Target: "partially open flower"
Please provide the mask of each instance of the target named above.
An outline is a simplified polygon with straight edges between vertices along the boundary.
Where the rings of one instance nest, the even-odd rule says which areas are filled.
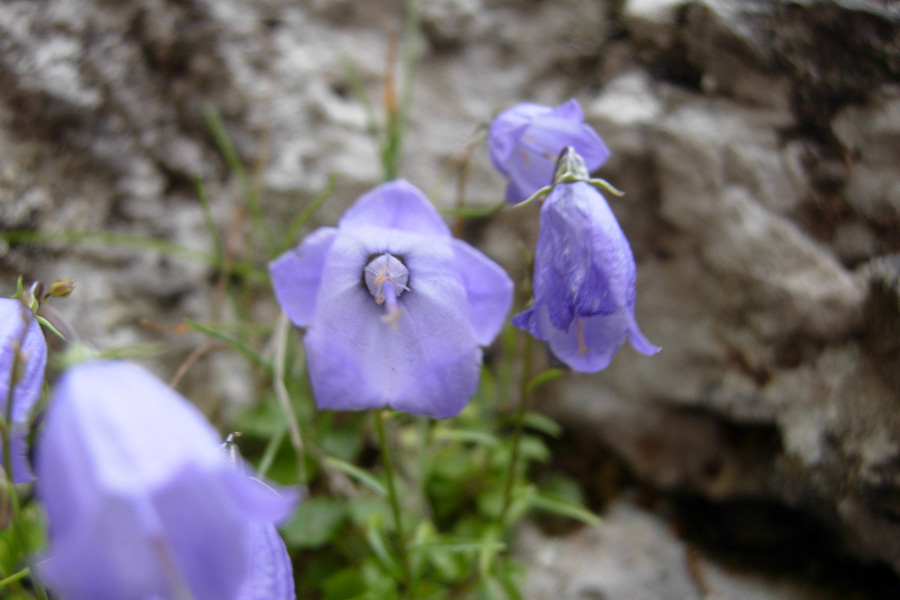
[[[285,517],[296,501],[292,492],[278,492],[234,469],[221,449],[219,437],[197,409],[145,370],[128,363],[95,361],[76,365],[63,374],[54,392],[37,446],[36,467],[39,494],[48,515],[50,551],[39,572],[64,599],[135,600],[150,598],[209,600],[236,599],[250,569],[254,527],[265,526]]]
[[[11,439],[13,480],[18,484],[33,479],[26,457],[28,428],[32,411],[41,395],[47,356],[46,342],[40,327],[33,313],[18,299],[0,298],[0,410],[12,433]],[[0,448],[0,467],[2,463],[2,448]],[[6,410],[11,406],[11,411]]]
[[[505,200],[511,203],[521,202],[552,182],[556,162],[562,150],[570,145],[582,156],[589,172],[599,168],[609,156],[609,150],[595,130],[584,122],[584,115],[576,100],[572,99],[555,108],[532,103],[519,104],[499,114],[491,123],[488,135],[489,154],[496,169],[509,180]]]
[[[270,264],[275,294],[287,316],[298,326],[307,328],[305,339],[310,378],[318,407],[325,409],[355,410],[386,407],[441,419],[456,415],[473,395],[479,379],[483,345],[489,344],[501,329],[512,300],[512,282],[499,266],[466,243],[452,238],[448,227],[420,190],[402,180],[383,184],[360,198],[344,215],[337,228],[322,228]]]
[[[555,356],[577,371],[594,372],[607,367],[618,349],[628,339],[636,350],[646,355],[654,354],[660,350],[648,341],[641,332],[634,318],[636,267],[630,245],[605,199],[593,185],[585,181],[555,184],[541,209],[539,234],[534,263],[534,305],[514,317],[512,323],[548,344]],[[558,172],[587,179],[590,175],[578,156],[570,147],[562,155]]]

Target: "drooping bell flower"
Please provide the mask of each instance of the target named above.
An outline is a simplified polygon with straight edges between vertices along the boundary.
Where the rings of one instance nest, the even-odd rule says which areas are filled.
[[[477,390],[483,346],[489,344],[501,329],[512,300],[512,281],[498,265],[466,243],[451,237],[449,229],[425,196],[415,187],[401,180],[381,185],[360,198],[345,214],[336,228],[320,228],[299,245],[270,263],[275,294],[284,311],[295,325],[306,328],[305,341],[310,379],[318,407],[323,409],[356,410],[385,407],[436,418],[454,417]]]
[[[496,169],[509,180],[505,200],[510,203],[521,202],[552,182],[556,162],[562,150],[570,145],[582,156],[588,171],[594,171],[604,163],[610,154],[608,148],[593,128],[584,122],[584,115],[577,100],[571,99],[565,103],[555,108],[532,103],[519,104],[499,114],[490,125],[487,139],[490,157]]]
[[[538,242],[534,259],[534,305],[513,318],[512,323],[548,344],[554,355],[574,370],[593,373],[607,367],[620,346],[628,339],[634,349],[647,356],[660,351],[643,336],[634,318],[636,267],[630,245],[605,199],[594,185],[588,182],[588,170],[576,152],[568,147],[560,158],[554,186],[541,207]]]
[[[277,492],[233,468],[221,449],[218,435],[195,407],[145,370],[125,362],[94,361],[76,365],[63,374],[54,391],[36,450],[37,493],[47,511],[50,543],[49,554],[40,566],[40,574],[65,600],[144,600],[148,598],[210,600],[236,600],[250,568],[254,526],[266,526],[285,517],[295,502],[294,493],[284,490]]]
[[[24,483],[33,479],[27,459],[27,434],[32,411],[41,395],[47,356],[46,342],[34,314],[20,300],[11,298],[0,298],[0,410],[11,431],[11,451],[13,479],[16,483]],[[0,466],[3,455],[0,446]]]

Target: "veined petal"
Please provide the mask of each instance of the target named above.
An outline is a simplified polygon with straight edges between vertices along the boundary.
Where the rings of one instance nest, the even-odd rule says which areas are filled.
[[[575,318],[567,331],[554,327],[550,321],[546,310],[541,308],[536,315],[547,342],[554,355],[575,370],[582,372],[596,372],[607,367],[616,353],[628,336],[628,320],[626,314],[597,315]]]
[[[66,600],[142,600],[149,597],[171,598],[173,573],[164,566],[167,550],[164,540],[148,536],[143,516],[144,508],[138,506],[144,499],[121,496],[104,496],[96,499],[90,511],[72,523],[73,527],[63,535],[55,534],[51,528],[52,541],[49,554],[38,563],[40,576],[56,590],[64,591]]]
[[[252,525],[250,532],[251,564],[248,573],[237,600],[296,600],[295,589],[291,562],[284,543],[275,527],[271,525]]]
[[[317,229],[299,246],[286,252],[269,264],[274,291],[279,304],[293,323],[300,327],[306,327],[312,319],[325,261],[338,230],[330,227]]]
[[[584,115],[579,103],[573,98],[558,106],[552,109],[548,114],[553,117],[563,119],[580,123],[584,121]]]
[[[580,121],[574,121],[556,116],[547,116],[540,119],[536,119],[525,134],[525,138],[544,150],[545,155],[551,155],[554,164],[563,148],[570,146],[574,147],[585,162],[589,171],[595,170],[601,166],[610,155],[608,148],[593,128],[584,124]]]
[[[16,383],[13,393],[12,415],[10,420],[14,423],[21,424],[28,423],[32,409],[41,395],[47,356],[46,344],[37,320],[28,308],[18,299],[0,298],[0,398],[4,398],[2,410],[6,414],[6,400],[13,372],[14,358],[14,344],[20,344],[19,356],[24,360],[24,367],[21,371],[21,379]]]
[[[507,274],[493,261],[467,243],[454,239],[452,244],[456,265],[466,292],[471,323],[477,342],[483,346],[490,344],[501,329],[511,306],[513,293],[513,283]]]
[[[459,277],[450,244],[430,237],[376,228],[359,228],[340,236],[332,249],[322,286],[319,306],[305,339],[312,385],[320,409],[355,410],[388,406],[416,414],[442,418],[456,415],[477,388],[481,355],[469,319],[466,291]],[[359,278],[367,258],[374,250],[405,258],[410,274],[407,291],[397,299],[399,318],[393,323],[383,320],[384,308],[376,303]]]
[[[561,151],[571,145],[581,156],[590,171],[600,167],[609,156],[609,150],[594,129],[584,122],[584,115],[577,101],[573,99],[555,108],[529,103],[518,105],[499,114],[491,123],[488,134],[488,143],[491,159],[495,166],[509,181],[506,193],[506,201],[512,203],[521,202],[543,187],[552,184],[555,164]]]
[[[627,240],[606,201],[596,189],[584,182],[557,185],[542,207],[540,229],[535,261],[535,296],[546,303],[550,320],[557,328],[568,329],[572,319],[577,315],[611,314],[625,307],[633,309],[635,274],[634,260]]]
[[[224,475],[225,469],[232,470],[230,465],[223,465],[221,471],[212,475],[194,465],[190,465],[152,494],[153,506],[162,528],[161,532],[180,577],[188,587],[194,600],[218,600],[233,598],[247,574],[250,545],[250,523],[245,517],[245,508],[236,503],[227,490]]]
[[[370,226],[407,231],[434,236],[450,237],[450,230],[440,215],[421,191],[404,180],[395,180],[381,185],[361,197],[343,216],[339,223],[339,229],[360,226]]]
[[[98,361],[81,364],[65,373],[56,387],[54,398],[66,397],[48,416],[43,436],[53,447],[59,443],[48,432],[60,431],[60,436],[72,440],[64,457],[56,453],[47,455],[46,461],[75,461],[84,468],[85,486],[90,478],[105,489],[140,490],[163,482],[189,464],[224,465],[225,459],[218,450],[219,436],[197,409],[148,372],[130,363],[114,361]],[[38,452],[39,463],[46,453]]]

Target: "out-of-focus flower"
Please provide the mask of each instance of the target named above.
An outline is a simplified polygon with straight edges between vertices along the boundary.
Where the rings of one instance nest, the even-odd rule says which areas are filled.
[[[275,294],[285,313],[296,325],[307,328],[305,339],[310,378],[318,406],[324,409],[357,410],[387,406],[412,413],[438,418],[455,416],[476,391],[482,356],[481,346],[489,344],[501,328],[512,301],[512,282],[499,266],[465,242],[451,238],[449,229],[428,200],[417,188],[402,180],[384,184],[361,197],[344,215],[337,228],[322,228],[270,264]]]
[[[0,410],[5,421],[10,427],[13,480],[17,483],[33,480],[27,459],[27,435],[31,413],[41,394],[47,357],[47,350],[45,340],[34,314],[18,299],[0,298]],[[0,465],[2,465],[2,448],[0,448]]]
[[[509,180],[505,200],[511,203],[521,202],[552,182],[556,162],[564,147],[571,146],[581,155],[589,172],[599,168],[609,156],[609,150],[594,129],[585,123],[582,111],[576,100],[572,99],[555,108],[532,103],[519,104],[499,114],[490,124],[488,136],[489,155],[496,169]]]
[[[250,570],[254,527],[267,525],[286,516],[297,499],[288,491],[277,492],[234,469],[220,448],[220,438],[198,410],[148,372],[129,363],[93,361],[73,366],[62,376],[54,392],[36,450],[38,490],[49,520],[50,552],[39,572],[62,597],[68,600],[136,600],[157,597],[167,599],[228,600],[237,598]]]
[[[574,150],[568,148],[560,158],[555,185],[541,208],[539,234],[534,263],[534,305],[514,317],[512,323],[548,344],[553,354],[576,371],[593,372],[606,368],[619,348],[627,338],[636,350],[646,355],[654,354],[660,350],[648,341],[641,332],[634,318],[636,267],[630,246],[607,202],[597,189],[586,181],[589,176],[586,167]],[[583,179],[566,183],[560,182],[576,178]]]

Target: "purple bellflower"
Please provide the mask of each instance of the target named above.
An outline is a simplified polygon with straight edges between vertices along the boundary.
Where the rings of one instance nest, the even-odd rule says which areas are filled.
[[[488,145],[490,157],[496,169],[509,181],[506,193],[506,201],[510,203],[521,203],[541,188],[551,183],[557,158],[565,147],[572,146],[582,157],[589,171],[594,171],[604,163],[610,154],[608,148],[593,128],[584,123],[584,115],[577,101],[573,99],[555,108],[532,103],[519,104],[499,114],[490,125],[488,135]]]
[[[560,157],[554,184],[541,209],[539,234],[534,263],[534,305],[514,317],[512,323],[548,344],[554,355],[574,370],[585,372],[596,372],[607,367],[620,346],[628,339],[634,349],[648,356],[660,351],[643,336],[634,318],[636,267],[630,246],[607,202],[592,182],[584,162],[570,146]]]
[[[305,336],[309,374],[317,404],[321,409],[356,410],[386,407],[435,418],[455,417],[477,389],[482,355],[481,346],[489,344],[501,329],[512,302],[512,282],[499,266],[465,242],[452,238],[446,224],[424,195],[410,183],[401,180],[385,183],[364,195],[344,215],[336,228],[320,228],[299,245],[270,263],[275,294],[283,310],[295,325],[307,328]]]
[[[236,600],[253,566],[254,526],[265,526],[285,517],[296,501],[290,491],[277,492],[235,469],[221,450],[218,435],[195,407],[145,370],[129,363],[95,361],[78,364],[65,372],[56,386],[36,450],[37,491],[49,518],[50,553],[39,571],[52,587],[66,600],[132,600],[159,599]]]
[[[4,421],[10,426],[11,440],[12,477],[15,483],[24,483],[33,479],[27,458],[27,437],[31,413],[41,395],[47,356],[46,343],[40,327],[32,311],[19,300],[11,298],[0,298],[0,405]],[[2,465],[2,448],[0,448],[0,465]]]

